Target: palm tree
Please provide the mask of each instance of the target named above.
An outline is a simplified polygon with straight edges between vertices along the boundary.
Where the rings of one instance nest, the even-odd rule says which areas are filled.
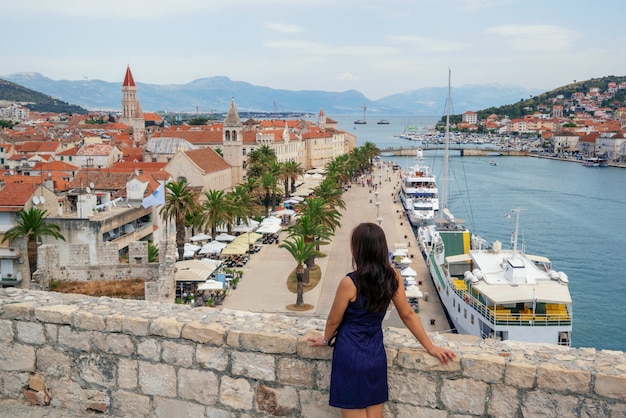
[[[300,236],[294,237],[292,241],[286,240],[279,246],[288,250],[297,263],[296,271],[297,289],[297,297],[295,305],[297,307],[304,305],[303,296],[303,289],[305,273],[304,264],[305,260],[309,259],[315,252],[315,246],[316,242],[305,242],[304,238]]]
[[[295,192],[295,184],[298,177],[304,175],[304,170],[301,164],[295,161],[287,161],[283,163],[283,169],[287,176],[290,183],[290,187],[289,190],[285,184],[285,192],[286,197],[290,192],[291,193]]]
[[[276,176],[273,172],[268,172],[264,173],[260,179],[260,188],[262,191],[261,199],[262,203],[265,208],[265,216],[269,218],[270,212],[270,205],[273,209],[276,205],[276,201],[281,191],[278,185],[278,180]]]
[[[324,199],[320,197],[315,198],[310,198],[306,199],[306,205],[302,205],[301,216],[305,215],[310,217],[313,223],[326,226],[332,232],[341,225],[340,220],[341,214]]]
[[[197,195],[189,186],[186,179],[183,178],[179,181],[166,184],[166,188],[165,203],[159,212],[163,220],[167,222],[173,220],[176,230],[176,242],[179,259],[182,262],[184,255],[185,231],[185,221],[188,214],[192,214],[198,211]]]
[[[17,220],[16,225],[5,232],[2,242],[11,241],[24,237],[27,237],[27,252],[30,280],[37,268],[38,250],[38,242],[44,236],[48,236],[65,241],[65,237],[60,233],[60,229],[59,225],[47,223],[45,219],[48,213],[47,210],[42,210],[32,206],[28,211],[23,209],[17,212]]]
[[[246,223],[248,219],[260,214],[260,207],[257,203],[255,193],[250,193],[245,185],[237,185],[233,190],[228,193],[226,197],[230,204],[231,212],[235,224],[239,224],[243,219]]]
[[[314,193],[316,197],[325,200],[333,209],[337,207],[345,210],[345,203],[342,198],[343,190],[340,184],[332,177],[327,177],[319,184],[314,189]]]
[[[315,221],[310,215],[304,214],[297,219],[296,223],[287,228],[289,238],[298,237],[302,237],[306,243],[315,243],[316,249],[319,245],[319,240],[329,240],[332,236],[332,230],[327,226]],[[310,270],[315,267],[315,258],[317,254],[317,250],[306,259],[306,263]],[[309,270],[307,270],[305,277],[305,284],[308,284],[308,274]]]
[[[231,206],[229,201],[226,197],[225,191],[220,190],[210,190],[204,193],[206,200],[202,203],[203,223],[206,228],[210,229],[212,238],[215,239],[218,226],[224,224],[231,224],[233,219],[231,212]]]
[[[380,151],[374,143],[368,141],[360,148],[362,148],[364,153],[367,158],[367,160],[368,158],[370,169],[373,164],[373,159],[378,156],[380,155]]]

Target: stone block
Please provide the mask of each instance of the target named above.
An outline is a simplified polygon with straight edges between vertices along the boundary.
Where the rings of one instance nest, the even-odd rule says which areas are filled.
[[[51,323],[68,325],[72,325],[72,314],[80,308],[75,305],[53,305],[51,306],[44,306],[35,308],[35,318],[39,321],[45,323]]]
[[[483,382],[464,378],[455,380],[444,380],[441,389],[440,398],[446,409],[452,413],[461,414],[484,415],[487,399],[487,391],[488,385]]]
[[[102,316],[93,314],[93,313],[82,311],[76,311],[73,317],[74,321],[74,327],[78,329],[98,331],[103,331],[106,327],[105,321]]]
[[[57,344],[58,340],[58,330],[59,326],[54,324],[44,324],[45,334],[46,336],[46,340],[48,344],[53,346]]]
[[[603,373],[598,373],[595,381],[594,392],[600,396],[626,401],[626,374],[615,375],[611,375]]]
[[[314,368],[313,363],[301,360],[291,357],[278,358],[277,373],[278,382],[283,384],[290,385],[302,386],[310,388],[313,381],[313,372]]]
[[[175,370],[173,366],[162,364],[153,364],[142,361],[139,361],[139,386],[143,394],[170,397],[176,397],[177,393],[177,379]]]
[[[473,354],[464,354],[460,360],[462,369],[463,376],[477,380],[481,380],[485,382],[492,383],[502,382],[504,376],[505,364],[504,358],[498,356],[482,354],[477,355]]]
[[[233,376],[242,376],[254,379],[258,379],[268,381],[276,381],[276,368],[274,356],[247,352],[233,352],[231,355],[231,372]]]
[[[35,372],[36,360],[35,348],[30,346],[14,343],[9,343],[0,351],[0,370],[5,371],[14,371]]]
[[[235,329],[230,329],[226,337],[226,344],[233,349],[238,349],[240,348],[239,337],[241,333],[241,332]]]
[[[25,321],[29,321],[33,320],[35,307],[40,306],[35,302],[21,302],[19,303],[10,303],[3,305],[4,314],[4,318],[9,319],[13,319]]]
[[[297,409],[299,405],[298,395],[295,388],[289,386],[277,388],[267,386],[259,382],[255,390],[255,395],[256,409],[271,416],[293,416],[297,413]]]
[[[236,415],[232,412],[220,409],[216,407],[210,406],[209,405],[206,409],[206,417],[209,418],[236,418]]]
[[[203,417],[205,416],[205,408],[201,405],[195,403],[178,400],[155,397],[153,403],[154,410],[152,412],[151,416],[158,417],[194,418]]]
[[[227,332],[227,328],[222,325],[214,323],[203,323],[196,321],[184,325],[182,332],[182,338],[188,339],[202,344],[221,345],[225,343]]]
[[[17,336],[17,340],[23,343],[35,345],[42,345],[46,343],[46,339],[43,325],[39,323],[35,322],[31,322],[17,321],[16,324]]]
[[[315,364],[316,375],[315,382],[317,389],[328,391],[330,386],[331,365],[331,361],[316,361]]]
[[[47,390],[47,386],[43,377],[40,373],[35,373],[29,378],[28,385],[29,389],[36,391],[42,392]]]
[[[129,334],[137,336],[147,336],[149,329],[149,322],[146,318],[138,317],[131,317],[123,316],[122,319],[122,328],[123,332]]]
[[[36,363],[37,370],[38,370],[48,376],[57,377],[55,378],[69,377],[71,370],[71,360],[69,355],[64,349],[62,352],[58,351],[51,347],[47,346],[37,349],[36,354],[37,358]]]
[[[146,417],[150,416],[150,406],[151,404],[150,397],[134,393],[121,390],[114,390],[111,395],[111,409],[114,416],[121,417]]]
[[[407,404],[401,403],[397,403],[395,406],[396,412],[393,416],[396,418],[445,418],[448,416],[447,411],[423,407]],[[392,416],[391,414],[386,416]]]
[[[193,362],[193,357],[195,349],[195,345],[189,345],[181,344],[165,340],[161,344],[162,350],[161,354],[163,362],[177,366],[187,367],[188,368],[192,366]]]
[[[219,380],[216,374],[210,371],[204,370],[196,370],[180,368],[178,372],[178,394],[181,398],[198,402],[204,405],[211,405],[217,403],[219,392]]]
[[[136,360],[124,359],[120,359],[117,366],[117,386],[121,389],[135,389],[138,384],[138,365]]]
[[[87,352],[91,350],[91,345],[92,335],[93,331],[75,331],[68,326],[60,326],[58,332],[58,344],[65,348],[79,350]]]
[[[0,320],[0,342],[4,342],[8,343],[13,341],[14,335],[13,326],[13,322],[8,320]]]
[[[218,371],[225,371],[229,362],[229,352],[225,348],[205,346],[198,344],[196,347],[196,361],[201,368],[217,370]]]
[[[328,404],[329,393],[309,390],[301,390],[299,392],[301,409],[301,416],[306,417],[314,417],[337,418],[341,417],[340,409],[331,407]]]
[[[296,347],[297,337],[290,335],[272,333],[258,332],[242,332],[239,339],[240,344],[240,348],[247,350],[252,350],[264,353],[281,354],[296,354]]]
[[[309,336],[319,335],[320,334],[308,333],[305,335],[300,337],[297,341],[297,345],[296,349],[298,356],[304,358],[324,360],[328,360],[332,359],[332,355],[333,351],[331,348],[324,346],[309,346],[307,339],[308,335]]]
[[[123,321],[126,317],[121,314],[116,314],[107,316],[106,321],[106,331],[113,333],[119,333],[123,332],[123,327],[122,325]]]
[[[563,418],[577,417],[576,411],[578,402],[578,398],[574,396],[567,396],[554,393],[550,393],[539,391],[531,391],[526,393],[525,400],[521,408],[522,416],[527,417]]]
[[[626,404],[622,403],[618,404],[616,404],[612,405],[610,414],[610,418],[622,418],[626,417]]]
[[[396,358],[398,366],[408,369],[423,371],[435,371],[456,372],[461,370],[460,356],[457,356],[454,361],[452,361],[446,364],[442,364],[437,358],[430,355],[422,348],[403,348],[399,350]]]
[[[537,369],[537,387],[540,389],[546,389],[551,391],[564,392],[572,392],[580,394],[585,394],[589,393],[591,380],[591,373],[587,371],[570,369],[558,365],[547,363],[541,363]]]
[[[161,336],[169,338],[180,338],[184,324],[180,322],[178,322],[176,318],[166,317],[161,317],[153,320],[150,326],[150,334],[155,335]]]
[[[504,381],[506,385],[514,386],[518,388],[532,388],[534,385],[537,372],[537,369],[535,365],[524,363],[512,362],[505,365],[505,376]]]
[[[122,334],[110,334],[98,333],[93,336],[93,342],[102,352],[128,357],[135,352],[135,348],[133,340],[128,335]]]
[[[438,385],[433,376],[421,373],[406,373],[405,371],[399,372],[398,369],[391,369],[388,373],[389,399],[401,403],[433,408],[437,407],[437,401]]]
[[[161,357],[161,345],[159,341],[155,339],[149,338],[151,339],[146,339],[137,343],[137,354],[142,358],[153,361],[159,361]]]
[[[112,387],[116,380],[116,363],[114,359],[108,356],[95,353],[88,353],[90,354],[81,355],[77,360],[77,365],[79,376],[87,382],[104,387]]]
[[[243,410],[251,410],[253,406],[254,391],[249,382],[245,379],[235,379],[228,376],[223,376],[221,379],[219,393],[219,399],[221,403],[234,409]]]
[[[27,387],[31,372],[2,372],[0,375],[0,390],[1,398],[6,399],[17,399],[23,395],[24,389]]]
[[[520,404],[517,388],[501,385],[491,385],[491,393],[487,410],[488,416],[502,418],[514,418],[518,416],[518,411]]]

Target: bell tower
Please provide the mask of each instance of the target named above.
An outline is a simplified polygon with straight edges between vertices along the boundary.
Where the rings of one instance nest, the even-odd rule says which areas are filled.
[[[223,156],[225,161],[232,166],[232,186],[243,183],[243,124],[240,119],[234,98],[233,98],[224,122],[223,129]]]

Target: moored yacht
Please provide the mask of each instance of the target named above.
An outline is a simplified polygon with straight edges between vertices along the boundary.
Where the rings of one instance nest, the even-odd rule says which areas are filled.
[[[418,226],[430,223],[435,219],[439,206],[438,191],[436,183],[436,178],[431,169],[424,161],[422,149],[416,149],[416,163],[403,172],[399,196],[411,225]]]

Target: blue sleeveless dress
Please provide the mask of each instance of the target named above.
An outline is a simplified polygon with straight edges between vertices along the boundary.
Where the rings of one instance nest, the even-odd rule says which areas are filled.
[[[386,312],[377,313],[368,311],[365,302],[365,297],[358,293],[355,302],[349,302],[339,329],[333,354],[332,363],[329,404],[334,407],[346,409],[360,409],[386,402],[388,398],[387,360],[383,342],[382,321]],[[354,271],[347,275],[355,283]]]

